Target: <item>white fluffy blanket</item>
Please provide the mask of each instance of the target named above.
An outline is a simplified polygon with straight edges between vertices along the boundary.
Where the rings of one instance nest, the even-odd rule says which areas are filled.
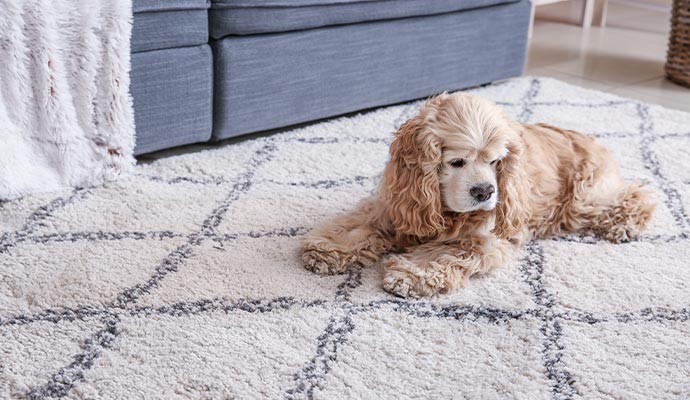
[[[129,87],[131,19],[131,0],[0,0],[0,199],[14,199],[31,193],[55,190],[64,187],[83,187],[114,179],[133,165],[134,123]]]

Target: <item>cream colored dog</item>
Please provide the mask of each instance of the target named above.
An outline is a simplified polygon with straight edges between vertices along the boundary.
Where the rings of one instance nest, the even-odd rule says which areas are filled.
[[[307,268],[321,274],[341,273],[354,265],[372,266],[384,257],[384,289],[399,296],[421,297],[446,292],[461,286],[474,274],[485,273],[508,262],[526,240],[586,230],[616,243],[635,239],[646,226],[655,207],[640,184],[626,182],[621,178],[617,164],[607,150],[590,138],[579,133],[544,124],[532,125],[521,124],[510,119],[491,101],[469,94],[441,94],[425,104],[417,115],[402,125],[390,147],[390,160],[386,166],[378,194],[365,200],[352,212],[338,217],[309,233],[305,239],[302,256]]]

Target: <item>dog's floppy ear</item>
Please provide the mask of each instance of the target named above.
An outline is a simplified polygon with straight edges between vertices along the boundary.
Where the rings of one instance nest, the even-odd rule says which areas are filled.
[[[499,161],[496,168],[497,174],[499,203],[496,208],[495,226],[492,233],[507,240],[520,235],[528,223],[531,213],[529,198],[531,187],[523,162],[524,143],[520,135],[516,132],[507,145],[508,155]]]
[[[388,216],[392,224],[398,233],[422,237],[432,236],[443,229],[443,223],[439,176],[439,168],[442,161],[442,140],[425,128],[425,124],[421,116],[416,116],[404,123],[399,129],[390,147],[390,160],[385,169],[381,187],[383,197],[387,203]]]

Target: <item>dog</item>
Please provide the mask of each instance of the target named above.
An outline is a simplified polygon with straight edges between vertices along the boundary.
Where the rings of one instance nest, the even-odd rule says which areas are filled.
[[[416,298],[449,292],[465,285],[471,276],[486,273],[511,261],[525,241],[576,232],[592,233],[615,243],[633,240],[646,228],[655,207],[643,185],[624,181],[620,174],[618,164],[608,150],[591,138],[580,133],[546,124],[523,124],[510,119],[496,103],[475,95],[463,93],[443,93],[427,101],[416,115],[399,128],[390,146],[390,156],[376,194],[362,201],[353,211],[337,217],[307,234],[303,241],[302,258],[306,268],[320,274],[342,273],[357,265],[369,267],[382,261],[384,269],[383,288],[396,296]]]

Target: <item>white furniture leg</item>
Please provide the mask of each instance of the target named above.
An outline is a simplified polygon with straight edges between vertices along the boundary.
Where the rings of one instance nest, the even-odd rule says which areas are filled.
[[[596,4],[594,10],[593,21],[593,25],[596,26],[605,27],[606,25],[607,12],[608,0],[596,0]]]
[[[582,13],[581,26],[584,28],[589,28],[592,24],[593,17],[595,5],[596,0],[584,0],[583,12]]]
[[[528,35],[528,39],[532,38],[535,15],[535,9],[536,7],[535,0],[531,0],[531,12],[529,26]]]
[[[593,25],[604,26],[605,24],[607,4],[607,0],[583,0],[583,7],[581,17],[581,26],[584,28],[588,28]],[[532,37],[535,15],[535,10],[536,6],[560,2],[565,0],[531,0],[531,12],[528,37]]]

